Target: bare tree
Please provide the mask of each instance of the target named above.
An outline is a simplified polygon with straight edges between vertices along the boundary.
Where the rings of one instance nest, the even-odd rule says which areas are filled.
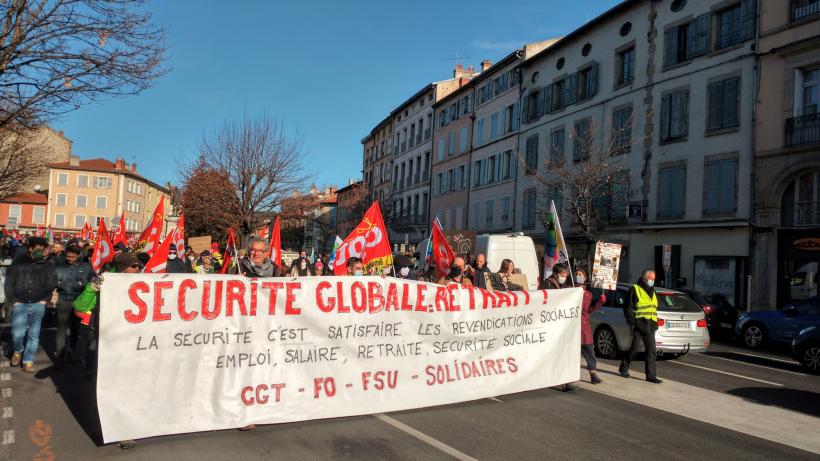
[[[239,207],[237,211],[241,234],[244,242],[271,212],[289,197],[293,190],[302,188],[308,181],[307,168],[301,140],[298,136],[289,136],[282,121],[266,116],[253,116],[245,115],[241,118],[227,119],[222,127],[210,134],[204,135],[200,145],[201,158],[208,166],[228,176],[234,188]]]
[[[0,199],[22,192],[27,185],[34,179],[48,172],[49,146],[42,139],[38,138],[36,130],[19,130],[13,131],[0,129]]]
[[[149,87],[166,71],[161,66],[166,57],[164,29],[153,24],[151,14],[142,10],[143,0],[4,0],[0,5],[0,129],[13,129],[36,126],[102,97],[136,94]]]

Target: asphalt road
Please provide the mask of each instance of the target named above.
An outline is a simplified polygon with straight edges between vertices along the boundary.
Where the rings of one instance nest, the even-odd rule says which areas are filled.
[[[135,449],[124,450],[112,445],[101,445],[95,410],[93,382],[75,365],[56,372],[43,348],[52,350],[54,330],[46,329],[36,365],[40,371],[33,376],[9,367],[5,356],[0,363],[0,459],[119,459],[142,460],[279,459],[283,460],[340,459],[438,460],[443,459],[633,459],[637,457],[659,459],[820,459],[820,403],[820,376],[809,374],[782,352],[753,352],[728,343],[714,343],[706,354],[690,354],[678,360],[659,360],[659,376],[667,381],[659,386],[639,380],[642,362],[633,363],[633,380],[615,375],[616,361],[601,361],[603,384],[596,386],[582,381],[578,390],[567,394],[550,388],[460,404],[379,415],[257,427],[253,432],[225,431],[176,435],[139,440]]]

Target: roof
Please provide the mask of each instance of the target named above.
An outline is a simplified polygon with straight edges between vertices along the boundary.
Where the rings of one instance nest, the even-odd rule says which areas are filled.
[[[421,89],[394,109],[390,114],[391,118],[395,114],[399,112],[407,106],[414,102],[417,99],[425,93],[435,88],[436,83],[430,83],[426,85]]]
[[[49,168],[80,171],[87,171],[117,174],[122,174],[145,182],[149,184],[153,187],[167,193],[171,193],[167,188],[151,181],[139,174],[133,171],[127,166],[118,169],[115,163],[103,158],[94,158],[86,160],[80,160],[78,165],[73,165],[69,162],[63,162],[48,164]]]
[[[48,198],[45,194],[37,193],[20,193],[8,197],[2,200],[3,203],[27,204],[46,205],[48,204]]]
[[[337,195],[342,193],[351,191],[354,188],[359,187],[363,185],[363,180],[358,180],[360,181],[355,182],[344,187],[339,189],[336,191]]]
[[[630,7],[639,3],[644,0],[624,0],[612,7],[608,10],[584,24],[558,40],[549,46],[537,53],[527,60],[527,62],[535,62],[536,59],[545,55],[549,52],[557,50],[580,34],[584,33],[608,19],[612,16],[625,10]]]
[[[466,83],[443,98],[433,103],[433,107],[440,107],[447,104],[450,100],[461,96],[465,91],[471,89],[479,83],[485,80],[492,75],[497,75],[496,72],[500,69],[519,59],[522,51],[523,50],[517,49],[489,67],[485,70],[477,74]]]

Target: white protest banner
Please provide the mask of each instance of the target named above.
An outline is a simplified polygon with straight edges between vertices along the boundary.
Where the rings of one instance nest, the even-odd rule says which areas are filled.
[[[603,288],[607,290],[615,290],[617,286],[619,268],[622,245],[597,241],[591,277],[591,286],[597,288]]]
[[[252,424],[280,423],[386,412],[447,404],[542,388],[580,379],[580,320],[581,288],[524,292],[494,292],[378,277],[325,277],[248,279],[236,276],[183,274],[110,274],[106,274],[101,293],[97,400],[104,442],[190,432],[236,428]]]

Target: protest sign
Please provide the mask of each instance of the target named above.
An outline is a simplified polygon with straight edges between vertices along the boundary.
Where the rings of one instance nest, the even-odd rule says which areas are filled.
[[[620,259],[622,246],[619,244],[600,242],[596,242],[596,250],[593,263],[591,286],[597,288],[603,288],[607,290],[615,290],[617,285]]]
[[[192,237],[188,237],[188,245],[195,253],[199,254],[206,250],[211,251],[211,246],[212,238],[209,234],[208,236]]]
[[[580,379],[580,319],[581,289],[503,293],[379,277],[326,277],[249,279],[236,276],[187,274],[137,275],[107,273],[101,294],[97,400],[104,442],[171,434],[235,428],[253,424],[269,424],[378,413],[453,403],[542,388]]]

